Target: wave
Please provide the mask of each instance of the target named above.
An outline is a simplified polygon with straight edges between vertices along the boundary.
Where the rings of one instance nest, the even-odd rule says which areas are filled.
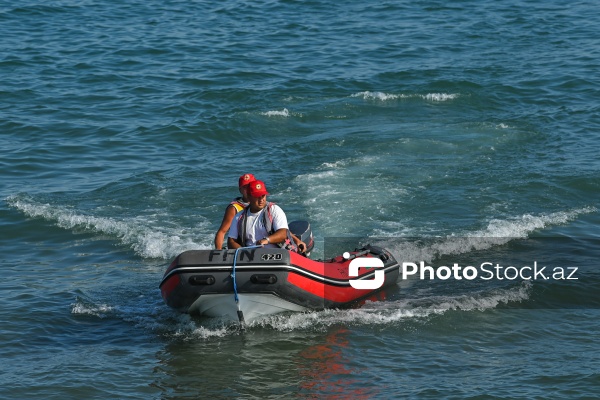
[[[96,217],[84,214],[63,206],[40,203],[28,198],[21,198],[17,196],[10,196],[6,200],[9,205],[19,210],[29,217],[36,218],[42,218],[46,220],[55,222],[58,227],[65,229],[82,229],[86,231],[101,233],[117,237],[121,243],[130,247],[140,256],[146,258],[153,258],[170,259],[185,250],[202,249],[209,249],[209,245],[201,245],[194,242],[191,237],[198,237],[197,233],[183,233],[184,228],[165,228],[166,222],[159,226],[150,226],[147,217],[129,218]]]
[[[77,315],[89,315],[101,318],[105,318],[106,316],[114,311],[114,307],[105,304],[99,305],[95,305],[87,303],[80,299],[78,299],[77,302],[71,305],[71,313]]]
[[[149,258],[171,259],[183,251],[187,250],[211,248],[210,244],[198,244],[192,238],[206,236],[205,232],[190,232],[187,228],[167,227],[168,223],[163,222],[158,226],[152,226],[147,217],[128,218],[100,217],[83,214],[67,207],[41,203],[28,198],[10,195],[6,200],[9,205],[19,210],[29,217],[54,221],[58,227],[65,229],[81,229],[91,232],[97,232],[117,237],[121,243],[132,248],[140,257]],[[397,259],[430,262],[443,256],[464,254],[472,251],[483,250],[503,245],[513,240],[526,238],[533,232],[553,226],[565,224],[576,219],[579,215],[596,212],[595,207],[584,207],[578,209],[538,215],[527,214],[503,220],[499,219],[491,219],[486,227],[476,231],[453,234],[442,238],[426,238],[426,245],[417,241],[400,240],[396,237],[381,235],[374,239],[374,243],[389,249]],[[320,174],[331,174],[329,170]]]
[[[363,91],[358,93],[352,94],[351,97],[357,97],[362,98],[365,100],[369,100],[386,101],[402,99],[411,99],[416,98],[434,102],[441,102],[453,100],[459,97],[459,94],[437,93],[429,93],[424,95],[420,94],[413,94],[409,95],[403,94],[391,94],[380,92]]]
[[[381,92],[365,91],[353,94],[349,97],[362,98],[369,101],[379,101],[383,102],[404,99],[419,99],[431,102],[444,102],[457,99],[460,95],[456,93],[438,93],[416,94],[392,94]],[[261,115],[268,117],[280,117],[287,118],[291,116],[300,116],[303,114],[290,112],[286,107],[281,110],[271,110],[258,113]]]
[[[576,219],[583,214],[589,214],[597,211],[596,207],[584,207],[572,210],[536,215],[527,214],[507,219],[491,219],[485,228],[479,230],[450,235],[442,238],[424,238],[427,244],[419,243],[419,239],[415,241],[403,240],[399,241],[395,238],[381,238],[377,244],[389,249],[398,260],[413,260],[429,262],[445,256],[465,254],[474,251],[486,250],[495,247],[504,245],[516,239],[526,239],[534,232],[556,226],[565,224]]]
[[[409,322],[428,325],[433,317],[457,311],[482,312],[529,300],[532,284],[529,282],[523,282],[517,286],[454,296],[433,296],[382,302],[368,302],[360,308],[352,309],[330,309],[306,312],[277,314],[252,321],[245,327],[250,331],[264,328],[282,332],[311,331],[322,332],[333,326],[341,325],[348,326],[379,326],[403,324]],[[166,336],[172,336],[188,340],[197,339],[211,339],[240,333],[238,323],[224,321],[217,318],[194,319],[187,315],[177,316],[175,323],[164,327]]]
[[[259,113],[262,115],[270,117],[278,116],[279,117],[289,117],[291,114],[287,108],[282,109],[284,110],[278,111],[276,110]]]

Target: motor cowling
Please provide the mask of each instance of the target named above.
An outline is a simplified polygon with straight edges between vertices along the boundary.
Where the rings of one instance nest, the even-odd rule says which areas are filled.
[[[306,244],[307,249],[304,255],[309,256],[314,246],[314,241],[312,232],[309,221],[291,221],[288,226],[291,233],[292,233]]]

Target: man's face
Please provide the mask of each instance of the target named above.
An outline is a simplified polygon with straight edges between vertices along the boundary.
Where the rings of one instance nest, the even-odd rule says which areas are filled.
[[[243,199],[247,202],[250,197],[250,196],[248,192],[249,186],[247,185],[245,185],[239,188],[240,194],[241,194]]]
[[[266,205],[267,204],[266,195],[263,195],[259,197],[250,196],[250,195],[248,196],[250,205],[251,211],[256,212],[262,210]]]

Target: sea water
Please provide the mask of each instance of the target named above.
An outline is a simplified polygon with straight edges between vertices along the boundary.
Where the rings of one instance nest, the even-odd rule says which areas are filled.
[[[0,3],[0,163],[1,291],[0,328],[0,398],[448,398],[595,398],[600,396],[599,250],[600,146],[600,9],[596,1],[348,1],[114,1],[25,1]],[[378,300],[358,308],[277,315],[252,323],[244,332],[222,321],[182,315],[164,305],[158,286],[170,260],[185,249],[210,249],[227,203],[237,195],[237,178],[248,171],[266,182],[270,195],[293,220],[309,220],[316,238],[314,257],[326,257],[336,239],[358,246],[366,242],[387,247],[400,263],[423,263],[435,271],[470,266],[480,273],[477,279],[408,276]],[[577,268],[575,275],[531,280],[534,261],[541,268]],[[484,281],[483,265],[502,274]]]

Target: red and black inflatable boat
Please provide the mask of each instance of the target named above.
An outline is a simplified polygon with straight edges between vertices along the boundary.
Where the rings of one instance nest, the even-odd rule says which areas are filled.
[[[266,315],[289,311],[319,310],[329,308],[346,308],[358,305],[364,300],[375,297],[382,289],[396,284],[399,274],[399,265],[392,255],[385,249],[373,246],[367,246],[324,261],[317,261],[283,249],[258,247],[235,250],[193,250],[184,252],[175,258],[166,271],[160,285],[161,294],[168,306],[185,313],[215,317],[226,317],[236,321],[243,316],[247,322]],[[351,277],[349,269],[352,259],[363,259],[376,258],[382,261],[377,268],[359,268]],[[384,278],[379,287],[372,289],[356,289],[352,281],[375,281]]]

